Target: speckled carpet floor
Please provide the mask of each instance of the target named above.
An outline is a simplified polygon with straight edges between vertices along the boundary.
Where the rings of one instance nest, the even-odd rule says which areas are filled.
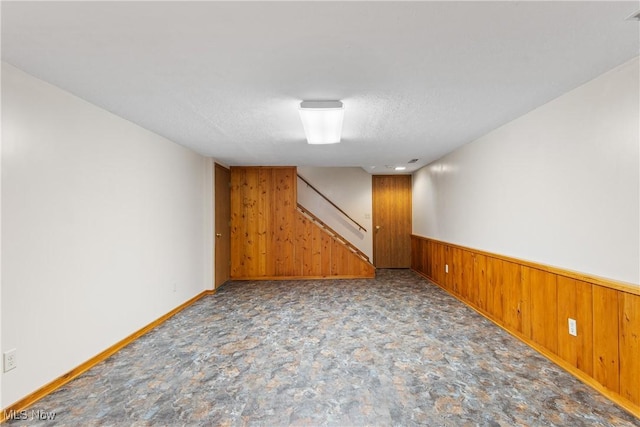
[[[233,282],[226,285],[215,295],[206,297],[61,389],[35,404],[31,409],[56,412],[55,421],[9,421],[9,425],[127,426],[131,425],[330,426],[550,426],[640,426],[639,421],[437,287],[408,270],[379,270],[376,279],[356,280]]]

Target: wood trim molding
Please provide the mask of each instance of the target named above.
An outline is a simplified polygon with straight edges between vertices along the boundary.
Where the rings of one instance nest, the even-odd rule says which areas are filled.
[[[375,270],[373,270],[373,274],[371,276],[353,275],[338,275],[316,276],[267,276],[245,277],[234,277],[229,280],[233,281],[250,281],[283,280],[317,280],[350,279],[375,278]]]
[[[439,243],[447,246],[464,250],[498,259],[515,263],[551,273],[594,284],[601,286],[636,295],[640,295],[640,285],[630,283],[588,274],[574,271],[526,260],[489,252],[444,241],[412,234],[412,238]]]
[[[296,166],[291,166],[282,165],[278,166],[230,166],[229,168],[230,170],[239,169],[254,169],[258,170],[263,169],[261,170],[278,169],[285,169],[296,168]]]
[[[12,412],[19,412],[27,408],[44,397],[71,381],[90,369],[111,356],[134,341],[152,330],[176,314],[194,303],[205,296],[215,294],[217,290],[206,290],[197,295],[130,335],[118,342],[66,373],[9,406],[0,413],[0,423],[7,421],[6,415]]]

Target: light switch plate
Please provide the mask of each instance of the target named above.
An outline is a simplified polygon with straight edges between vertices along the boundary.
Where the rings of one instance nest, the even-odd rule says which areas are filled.
[[[569,334],[573,336],[577,336],[577,324],[575,319],[569,318],[568,320],[568,324]]]

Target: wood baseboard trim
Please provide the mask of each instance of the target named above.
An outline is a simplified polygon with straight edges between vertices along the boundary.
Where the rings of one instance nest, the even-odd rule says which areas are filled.
[[[606,388],[594,379],[567,362],[558,356],[516,331],[511,330],[501,324],[479,308],[462,299],[457,295],[438,283],[432,278],[421,272],[412,268],[413,271],[425,278],[431,283],[437,286],[473,310],[525,344],[532,348],[557,365],[578,379],[616,404],[624,409],[635,417],[640,418],[640,406],[639,406]]]
[[[343,275],[321,276],[269,276],[247,277],[233,277],[229,280],[234,281],[250,281],[283,280],[320,280],[343,279],[356,279],[371,278],[375,278],[375,270],[372,275]]]
[[[79,376],[93,367],[111,356],[134,341],[152,330],[176,314],[194,303],[198,300],[205,296],[215,294],[217,290],[206,290],[197,295],[130,335],[101,352],[85,362],[21,399],[4,409],[0,415],[0,423],[6,422],[8,414],[22,411],[41,399]]]

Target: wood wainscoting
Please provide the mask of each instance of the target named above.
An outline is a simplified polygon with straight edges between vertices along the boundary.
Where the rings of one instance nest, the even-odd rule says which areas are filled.
[[[231,167],[231,280],[249,280],[375,277],[375,268],[351,250],[343,243],[320,227],[297,209],[297,171],[295,167]]]
[[[427,278],[544,355],[636,416],[640,418],[640,287],[615,281],[486,252],[419,236],[412,235],[412,269]],[[568,318],[577,320],[577,336],[569,335]]]

